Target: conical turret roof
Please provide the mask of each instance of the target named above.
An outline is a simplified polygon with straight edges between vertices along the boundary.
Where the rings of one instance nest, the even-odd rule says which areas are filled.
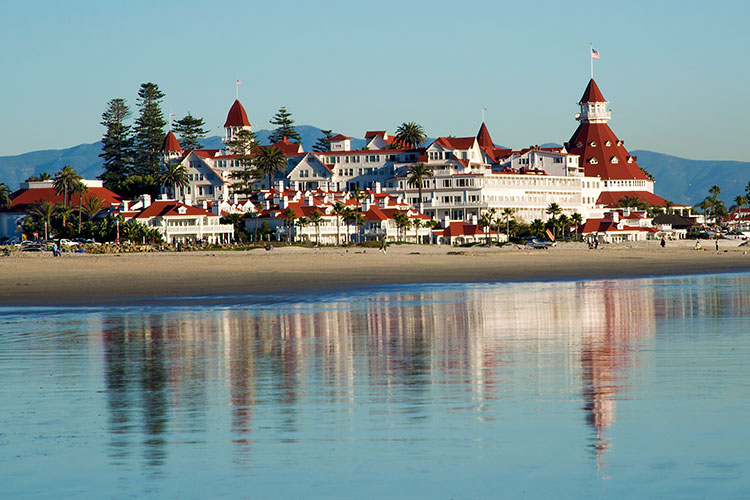
[[[578,103],[595,102],[607,102],[595,81],[591,79],[588,84],[585,90],[583,95]]]
[[[229,111],[224,127],[240,127],[251,126],[244,108],[239,101],[240,100],[235,100]]]
[[[479,146],[483,148],[494,148],[494,144],[491,137],[489,132],[484,122],[483,122],[480,128],[476,138]]]
[[[172,131],[170,130],[166,136],[163,143],[162,152],[167,153],[175,153],[173,152],[181,153],[182,150],[176,137]]]

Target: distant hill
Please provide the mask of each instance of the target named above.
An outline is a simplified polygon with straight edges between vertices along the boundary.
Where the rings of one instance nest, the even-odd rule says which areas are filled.
[[[631,152],[638,157],[638,163],[656,178],[656,193],[676,203],[694,205],[708,195],[708,189],[714,184],[719,185],[722,191],[720,198],[726,201],[728,206],[733,204],[732,200],[739,194],[744,194],[745,188],[750,180],[750,162],[730,161],[710,161],[692,160],[644,150]],[[100,175],[102,162],[98,155],[101,151],[101,142],[96,142],[89,144],[82,144],[68,149],[36,151],[14,156],[0,157],[0,182],[6,183],[12,190],[16,190],[26,178],[46,172],[55,173],[65,165],[71,165],[85,178],[92,179]],[[303,147],[307,151],[311,151],[316,141],[322,134],[319,128],[309,125],[302,125],[296,127],[302,138]],[[219,149],[223,147],[220,136],[212,136],[201,141],[206,149]],[[256,130],[256,134],[262,144],[267,144],[270,130]],[[353,138],[353,147],[360,148],[366,143],[364,139]],[[554,143],[545,143],[544,147],[560,146]]]

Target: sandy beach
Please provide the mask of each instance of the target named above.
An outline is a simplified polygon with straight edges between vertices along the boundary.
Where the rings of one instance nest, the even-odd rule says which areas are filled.
[[[184,297],[278,293],[302,293],[377,285],[393,285],[418,283],[512,282],[646,277],[750,271],[750,256],[737,240],[720,241],[720,252],[715,250],[712,242],[704,242],[707,251],[693,251],[693,241],[670,242],[664,249],[656,242],[602,245],[598,250],[589,250],[583,243],[564,243],[548,250],[535,250],[513,245],[500,248],[461,248],[420,245],[391,246],[385,254],[376,249],[277,247],[272,250],[216,251],[179,253],[66,254],[55,259],[48,253],[16,253],[0,258],[0,306],[36,305],[67,305],[76,306],[137,303],[160,297]]]

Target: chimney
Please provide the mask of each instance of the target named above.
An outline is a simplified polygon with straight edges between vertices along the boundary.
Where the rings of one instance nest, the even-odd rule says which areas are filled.
[[[442,221],[442,225],[443,229],[447,229],[450,225],[450,223],[451,221],[449,216],[447,215],[443,217]]]
[[[205,210],[208,210],[208,202],[207,200],[203,200],[201,203],[201,208]]]
[[[279,192],[283,192],[284,190],[284,182],[283,180],[279,180],[278,182],[277,180],[277,185],[276,187]]]
[[[471,224],[475,226],[479,225],[478,224],[478,216],[474,214],[475,215],[471,215]]]
[[[140,198],[144,209],[150,206],[151,202],[151,196],[148,194],[143,194]]]
[[[280,201],[280,208],[283,210],[289,207],[289,201],[287,196],[283,196]]]
[[[122,211],[125,212],[129,211],[129,206],[130,202],[127,200],[123,200],[122,205]]]
[[[373,186],[375,193],[381,193],[382,188],[381,187],[381,183],[376,181],[377,182],[374,182]]]
[[[184,204],[188,205],[192,205],[192,195],[188,194],[187,193],[184,197],[183,202]],[[150,199],[149,201],[149,206],[150,204]],[[146,205],[144,205],[144,209]]]
[[[159,200],[167,200],[168,198],[167,194],[166,192],[159,194]]]
[[[306,198],[306,205],[309,206],[314,206],[314,198],[311,194],[307,194],[309,195]]]
[[[388,208],[390,203],[390,196],[385,196],[383,199],[383,208]]]
[[[616,210],[615,210],[611,212],[610,213],[612,222],[614,223],[618,223],[620,219],[619,214],[620,213]]]

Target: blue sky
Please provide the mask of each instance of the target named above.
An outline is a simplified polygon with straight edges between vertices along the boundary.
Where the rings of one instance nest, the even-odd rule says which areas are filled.
[[[270,128],[268,121],[281,105],[289,108],[298,124],[311,124],[361,138],[366,130],[394,129],[405,120],[421,123],[429,135],[475,135],[481,122],[481,106],[487,106],[486,122],[496,143],[516,147],[568,140],[575,129],[576,104],[589,80],[589,42],[601,53],[594,75],[613,111],[612,128],[630,149],[646,149],[696,159],[750,160],[747,146],[750,72],[748,61],[750,3],[729,1],[708,3],[688,1],[618,2],[383,1],[362,3],[332,1],[226,2],[170,1],[29,1],[5,4],[0,24],[3,75],[0,84],[0,157],[40,149],[56,149],[98,140],[104,132],[99,120],[109,98],[124,97],[134,111],[138,87],[145,81],[156,82],[165,93],[164,113],[201,115],[217,136],[235,95],[235,79],[241,79],[240,98],[255,128]]]

